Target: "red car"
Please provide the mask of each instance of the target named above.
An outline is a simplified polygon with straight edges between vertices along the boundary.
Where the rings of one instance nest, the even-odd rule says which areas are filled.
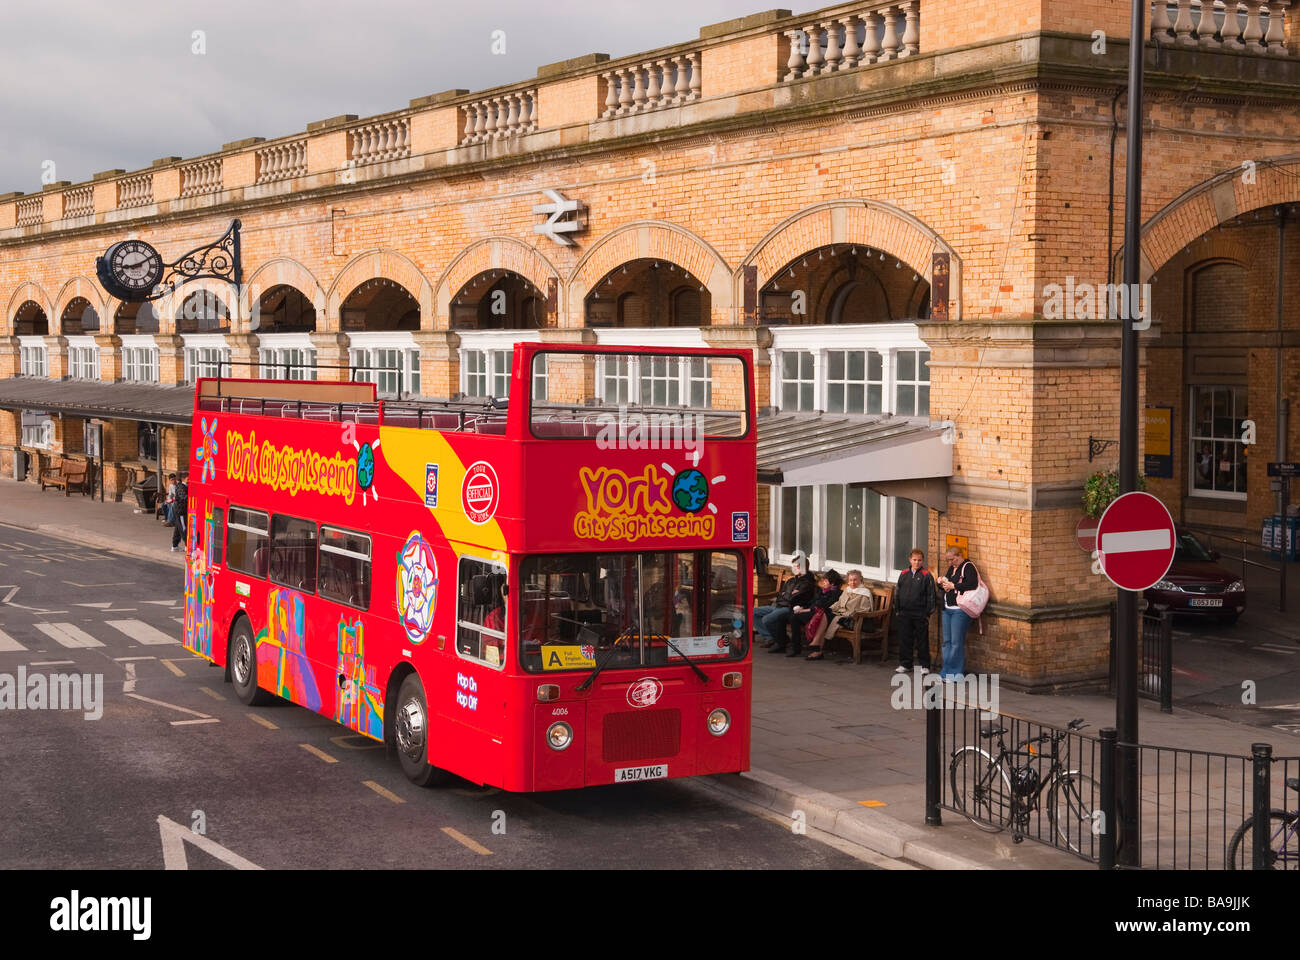
[[[1243,583],[1239,577],[1218,564],[1219,552],[1209,550],[1189,532],[1178,529],[1175,558],[1164,578],[1144,592],[1145,599],[1156,609],[1167,609],[1176,614],[1190,614],[1215,616],[1227,623],[1234,623],[1245,608],[1246,595]]]

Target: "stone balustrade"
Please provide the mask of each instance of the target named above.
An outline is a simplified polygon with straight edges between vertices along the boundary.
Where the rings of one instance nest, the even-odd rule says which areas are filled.
[[[917,54],[919,49],[919,0],[905,0],[905,2],[886,5],[859,12],[811,22],[800,28],[783,31],[790,42],[790,52],[783,80],[787,82],[897,59]]]
[[[304,138],[259,148],[256,152],[256,184],[268,183],[303,176],[307,173],[307,142]]]
[[[153,173],[144,173],[137,175],[126,177],[119,179],[118,208],[128,208],[148,205],[153,203]]]
[[[660,59],[637,63],[607,71],[602,75],[605,81],[606,95],[602,117],[608,119],[656,110],[696,100],[702,96],[702,75],[699,52],[690,52]]]
[[[791,17],[777,11],[704,29],[699,40],[612,61],[600,54],[543,67],[537,79],[473,96],[457,89],[411,101],[410,109],[362,121],[346,116],[301,134],[267,143],[256,137],[230,142],[218,155],[126,175],[116,169],[98,174],[93,182],[28,196],[13,194],[0,199],[0,235],[42,224],[59,231],[75,221],[117,209],[166,212],[173,197],[184,199],[317,174],[347,177],[341,166],[370,167],[359,175],[367,180],[392,174],[382,163],[422,155],[438,158],[455,146],[500,142],[507,152],[560,142],[550,134],[563,128],[645,114],[710,98],[724,98],[796,81],[936,52],[952,44],[953,11],[932,7],[927,46],[920,47],[920,0],[863,0]],[[1234,52],[1264,58],[1293,58],[1300,45],[1288,37],[1288,0],[1157,0],[1152,6],[1150,42],[1186,51]],[[1277,63],[1278,74],[1260,79],[1288,79],[1288,63]],[[635,125],[639,128],[680,122],[668,117]],[[1205,61],[1210,72],[1226,68],[1220,57]],[[712,74],[711,88],[704,88],[703,71],[706,61]],[[750,96],[739,109],[756,109],[761,100]],[[544,137],[521,143],[519,137],[540,131]],[[544,100],[549,120],[538,115]],[[573,135],[608,136],[610,132]],[[314,158],[309,169],[308,144]]]
[[[352,128],[348,132],[348,160],[357,165],[395,160],[410,156],[410,117],[402,117],[363,124]]]
[[[522,89],[460,105],[464,116],[464,127],[460,143],[464,145],[485,142],[523,135],[535,131],[538,126],[536,89]]]
[[[44,219],[44,207],[43,198],[40,194],[32,196],[19,198],[16,202],[17,211],[16,220],[17,226],[22,227],[36,225],[42,223]]]
[[[1150,38],[1158,44],[1187,48],[1224,50],[1258,56],[1288,57],[1286,12],[1291,0],[1271,0],[1266,4],[1258,0],[1239,2],[1216,0],[1211,4],[1202,0],[1155,0],[1150,19]]]
[[[184,165],[180,169],[180,197],[186,198],[220,191],[222,187],[222,159],[212,158]]]
[[[63,214],[65,218],[71,218],[89,216],[94,215],[94,190],[91,184],[67,190],[64,194]]]

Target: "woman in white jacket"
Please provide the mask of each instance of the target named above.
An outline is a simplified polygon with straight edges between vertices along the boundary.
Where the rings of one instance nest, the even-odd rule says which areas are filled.
[[[823,619],[809,643],[811,651],[805,660],[824,660],[823,648],[825,640],[834,636],[839,628],[849,626],[854,615],[873,610],[873,597],[870,589],[864,585],[862,574],[854,569],[846,575],[843,591],[840,598],[830,607],[831,617]]]

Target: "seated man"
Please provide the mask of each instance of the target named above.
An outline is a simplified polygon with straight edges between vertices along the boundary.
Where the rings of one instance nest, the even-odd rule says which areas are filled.
[[[753,626],[757,643],[770,648],[771,653],[785,653],[789,637],[788,624],[796,606],[805,607],[809,605],[817,586],[807,569],[807,556],[801,549],[793,555],[791,562],[792,575],[782,586],[772,604],[756,607],[753,613]]]

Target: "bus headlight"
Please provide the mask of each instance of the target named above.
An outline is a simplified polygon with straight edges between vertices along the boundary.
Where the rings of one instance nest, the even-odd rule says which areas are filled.
[[[573,733],[572,728],[566,722],[555,722],[548,728],[546,736],[548,745],[553,749],[559,751],[566,749],[572,743]]]
[[[715,736],[720,736],[726,733],[730,726],[731,722],[728,712],[722,708],[716,708],[708,715],[707,724],[710,733]]]

